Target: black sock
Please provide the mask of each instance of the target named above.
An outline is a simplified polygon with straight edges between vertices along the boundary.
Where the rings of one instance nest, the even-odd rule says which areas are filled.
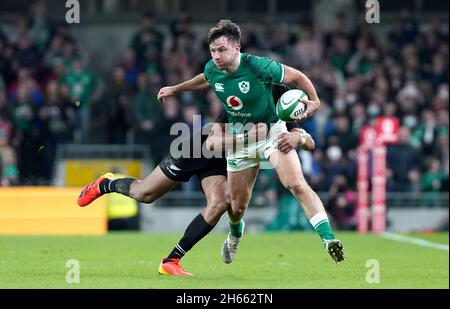
[[[132,181],[133,182],[137,179],[135,178],[125,177],[127,178],[121,178],[113,180],[107,179],[102,180],[99,185],[100,191],[102,194],[114,192],[122,194],[122,195],[129,196],[129,192]]]
[[[215,227],[208,224],[205,220],[202,214],[195,217],[186,229],[183,237],[168,256],[167,255],[167,260],[172,259],[176,259],[181,258],[199,241],[211,231]]]

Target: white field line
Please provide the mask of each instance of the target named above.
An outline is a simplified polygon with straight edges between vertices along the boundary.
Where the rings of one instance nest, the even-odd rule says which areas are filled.
[[[431,248],[445,251],[449,251],[449,245],[447,245],[436,243],[421,239],[402,235],[388,232],[386,232],[381,235],[381,237],[401,242],[413,244],[423,247]]]

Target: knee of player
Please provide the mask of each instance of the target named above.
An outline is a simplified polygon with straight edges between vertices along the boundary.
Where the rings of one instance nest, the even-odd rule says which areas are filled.
[[[205,210],[205,217],[207,216],[208,218],[212,220],[219,219],[221,215],[225,213],[228,209],[229,208],[229,204],[225,201],[214,201],[212,202],[208,202],[207,206]]]
[[[295,194],[305,194],[308,189],[308,185],[306,181],[302,179],[298,179],[290,181],[289,181],[286,186],[286,188]]]
[[[238,217],[242,218],[244,216],[246,209],[246,207],[240,207],[242,208],[238,208],[232,209],[232,214],[234,217]]]
[[[212,211],[220,213],[224,213],[229,207],[229,202],[228,204],[226,200],[220,200],[216,201],[212,201],[211,203],[208,203],[207,207],[211,209]]]
[[[238,196],[235,198],[231,198],[231,206],[233,210],[242,209],[246,210],[245,209],[250,199],[250,194],[243,194],[239,196]]]

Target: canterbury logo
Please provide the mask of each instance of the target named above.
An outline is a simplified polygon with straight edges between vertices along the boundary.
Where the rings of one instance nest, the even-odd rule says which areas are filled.
[[[220,92],[224,92],[224,88],[223,83],[215,83],[215,90]]]
[[[232,166],[237,166],[237,164],[236,160],[228,160],[228,164]]]

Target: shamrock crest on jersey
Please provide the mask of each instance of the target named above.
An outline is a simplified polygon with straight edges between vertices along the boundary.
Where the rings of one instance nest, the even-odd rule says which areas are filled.
[[[238,85],[241,92],[245,94],[249,92],[250,88],[250,82],[248,81],[241,81],[243,82],[239,82]]]

